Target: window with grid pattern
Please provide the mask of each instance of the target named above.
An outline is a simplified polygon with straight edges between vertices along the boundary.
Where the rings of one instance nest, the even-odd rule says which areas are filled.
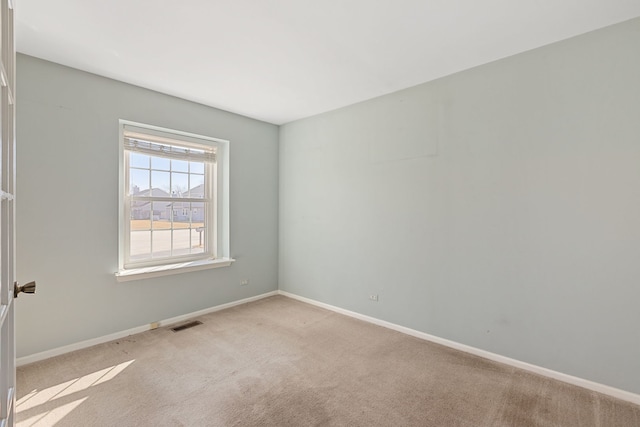
[[[125,124],[123,128],[124,180],[124,256],[123,269],[161,265],[215,258],[216,188],[215,182],[216,148],[210,141],[183,134],[129,126]]]

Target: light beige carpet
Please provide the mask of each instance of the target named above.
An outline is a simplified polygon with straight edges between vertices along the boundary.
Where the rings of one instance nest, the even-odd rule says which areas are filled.
[[[419,426],[640,426],[640,407],[602,395],[398,333],[287,298],[277,296],[197,318],[204,324],[176,333],[165,327],[57,357],[18,369],[18,426]]]

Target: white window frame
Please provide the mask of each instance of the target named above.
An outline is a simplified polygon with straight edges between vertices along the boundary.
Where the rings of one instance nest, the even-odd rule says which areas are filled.
[[[119,120],[119,268],[115,275],[118,281],[135,280],[204,269],[228,266],[234,261],[230,256],[229,237],[229,141],[191,133],[125,120]],[[216,157],[215,163],[207,165],[210,178],[207,184],[212,185],[211,192],[212,207],[208,214],[208,238],[205,254],[171,257],[154,261],[129,262],[130,216],[129,171],[128,156],[125,151],[125,129],[130,132],[134,132],[181,141],[187,144],[195,144],[213,147]]]

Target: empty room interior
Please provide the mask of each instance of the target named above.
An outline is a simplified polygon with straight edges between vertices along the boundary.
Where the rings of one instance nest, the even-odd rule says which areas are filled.
[[[640,426],[640,3],[634,0],[416,1],[197,0],[186,2],[152,1],[16,0],[16,114],[15,269],[18,283],[37,282],[36,293],[15,298],[16,388],[14,408],[17,426],[375,426]]]

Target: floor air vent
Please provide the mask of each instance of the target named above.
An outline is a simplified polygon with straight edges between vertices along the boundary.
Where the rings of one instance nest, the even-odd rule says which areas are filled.
[[[174,331],[175,332],[177,332],[194,327],[195,326],[200,325],[203,323],[200,321],[193,321],[177,326],[170,329]]]

